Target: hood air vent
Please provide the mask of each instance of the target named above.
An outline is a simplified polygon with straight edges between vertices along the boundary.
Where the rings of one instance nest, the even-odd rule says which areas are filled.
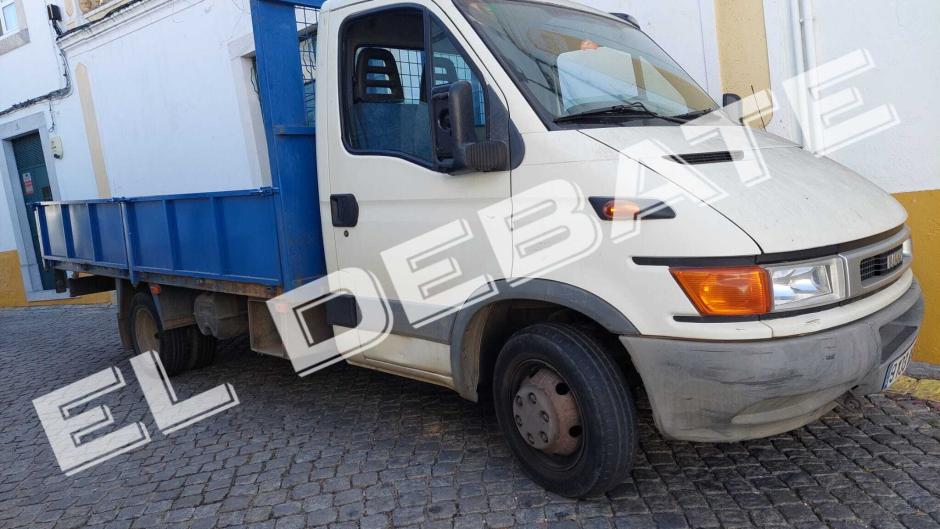
[[[692,165],[716,163],[730,162],[742,159],[743,155],[743,151],[717,151],[713,152],[709,152],[669,155],[663,157],[675,162],[688,165]]]

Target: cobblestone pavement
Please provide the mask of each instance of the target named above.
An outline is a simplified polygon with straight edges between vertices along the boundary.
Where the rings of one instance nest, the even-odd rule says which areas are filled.
[[[253,527],[281,529],[322,526],[337,528],[427,527],[432,528],[522,527],[592,528],[797,526],[802,527],[940,527],[940,411],[932,404],[900,396],[873,398],[856,411],[840,408],[806,428],[765,440],[721,445],[664,441],[655,431],[648,411],[642,414],[642,444],[632,479],[596,501],[572,501],[545,492],[524,477],[506,450],[489,407],[463,401],[450,391],[362,369],[337,366],[301,380],[286,361],[252,354],[244,340],[227,342],[215,366],[183,374],[172,381],[181,399],[224,382],[233,383],[242,404],[166,437],[156,430],[119,341],[112,307],[0,310],[0,527]],[[116,364],[128,380],[128,386],[95,402],[109,405],[118,424],[143,419],[154,438],[150,444],[68,478],[60,472],[31,404],[32,398]]]

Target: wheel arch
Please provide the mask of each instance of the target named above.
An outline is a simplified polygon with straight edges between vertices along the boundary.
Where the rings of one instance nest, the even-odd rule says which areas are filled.
[[[551,318],[577,315],[613,336],[640,334],[637,329],[624,314],[599,296],[574,285],[546,279],[533,279],[513,285],[503,280],[496,281],[496,294],[479,303],[466,306],[455,314],[450,336],[450,349],[452,373],[455,389],[463,397],[476,402],[479,398],[478,387],[486,384],[492,373],[492,367],[503,342],[513,332],[524,326]],[[513,320],[510,315],[521,308],[531,320],[524,317]],[[632,370],[628,355],[624,354],[624,359]],[[613,340],[616,347],[622,348],[618,340]]]

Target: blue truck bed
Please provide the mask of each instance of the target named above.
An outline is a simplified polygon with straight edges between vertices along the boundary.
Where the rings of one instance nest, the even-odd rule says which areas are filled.
[[[128,279],[133,283],[147,281],[259,295],[273,295],[309,278],[305,277],[285,277],[279,244],[276,214],[276,191],[269,187],[254,190],[146,197],[40,203],[36,209],[43,259],[57,268]],[[317,275],[324,274],[322,252],[311,256],[307,269]]]
[[[271,169],[271,187],[252,190],[97,200],[45,202],[36,205],[36,213],[42,258],[54,268],[125,279],[132,283],[149,282],[269,298],[326,274],[317,185],[316,140],[314,124],[305,105],[313,80],[306,78],[301,53],[310,53],[297,29],[308,31],[314,26],[322,0],[251,0],[259,94]]]

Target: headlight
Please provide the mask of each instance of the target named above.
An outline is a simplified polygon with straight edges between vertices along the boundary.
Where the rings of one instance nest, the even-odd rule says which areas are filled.
[[[700,314],[704,316],[757,316],[773,312],[781,312],[829,304],[845,299],[846,291],[842,265],[836,257],[815,261],[759,266],[688,268],[670,268],[671,273]]]
[[[906,258],[913,258],[913,242],[910,237],[903,242],[902,247],[903,256]]]
[[[769,272],[773,291],[773,312],[791,310],[805,307],[822,305],[838,301],[843,298],[843,292],[840,268],[834,258],[823,262],[813,262],[763,267]]]

